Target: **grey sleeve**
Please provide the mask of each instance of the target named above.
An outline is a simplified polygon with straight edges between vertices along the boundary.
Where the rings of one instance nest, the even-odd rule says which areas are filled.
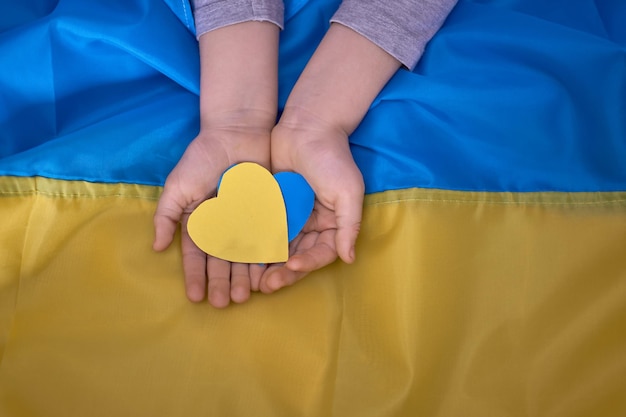
[[[352,29],[364,36],[393,56],[409,69],[413,69],[419,60],[426,45],[440,27],[458,0],[343,0],[339,8],[330,21],[339,23]]]
[[[196,29],[197,38],[209,31],[232,24],[248,21],[268,21],[278,25],[282,30],[284,15],[284,5],[282,0],[192,0]]]

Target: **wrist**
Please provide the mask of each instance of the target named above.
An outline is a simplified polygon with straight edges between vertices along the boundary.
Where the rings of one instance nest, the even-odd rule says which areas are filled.
[[[333,136],[337,134],[347,137],[350,133],[347,128],[342,122],[342,119],[336,115],[326,113],[315,108],[308,107],[303,105],[291,105],[288,103],[285,107],[278,122],[277,127],[288,129],[295,132],[315,132],[322,136],[329,133]]]
[[[275,125],[277,112],[275,108],[246,108],[240,107],[231,109],[225,108],[218,109],[214,111],[202,111],[200,116],[201,130],[208,130],[217,129],[233,131],[238,131],[261,135],[266,134],[271,131],[272,127]]]
[[[270,130],[263,127],[245,125],[228,125],[223,124],[203,127],[192,144],[197,144],[194,151],[202,154],[202,159],[214,166],[214,170],[221,173],[234,164],[245,162],[254,162],[269,168],[270,156]]]

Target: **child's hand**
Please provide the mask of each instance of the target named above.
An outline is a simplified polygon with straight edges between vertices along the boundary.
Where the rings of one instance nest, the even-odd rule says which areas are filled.
[[[211,30],[200,37],[199,48],[201,65],[200,106],[201,132],[190,145],[177,165],[168,177],[154,217],[155,233],[154,250],[164,250],[172,241],[178,222],[181,222],[181,242],[187,295],[191,301],[201,301],[208,292],[208,300],[214,307],[226,307],[230,301],[243,302],[249,298],[251,280],[258,282],[264,270],[262,266],[231,263],[208,256],[195,246],[188,235],[186,225],[189,214],[204,200],[214,195],[220,176],[232,165],[242,162],[255,162],[269,168],[269,150],[270,132],[276,121],[277,103],[277,64],[279,27],[271,22],[247,21]],[[230,8],[228,1],[218,7]]]
[[[271,145],[273,171],[292,170],[303,175],[316,193],[316,202],[313,214],[302,233],[292,243],[290,249],[292,255],[286,264],[270,266],[263,275],[259,287],[264,292],[272,292],[284,286],[292,284],[310,272],[333,262],[338,256],[348,264],[355,260],[354,245],[359,232],[364,194],[363,178],[350,153],[348,137],[360,123],[375,97],[400,66],[400,62],[369,40],[352,29],[333,23],[290,93],[280,120],[272,132]]]
[[[232,125],[218,125],[203,129],[199,135],[192,141],[179,162],[167,178],[154,218],[155,234],[153,248],[158,251],[166,249],[172,241],[179,222],[181,223],[181,242],[186,292],[189,299],[195,302],[201,301],[208,292],[208,301],[217,308],[227,307],[231,299],[237,303],[245,302],[249,298],[251,280],[258,282],[266,267],[258,265],[232,263],[209,256],[196,247],[188,235],[186,225],[190,213],[203,201],[214,196],[219,179],[223,172],[233,164],[246,161],[255,162],[269,168],[269,128],[245,127],[237,122]]]
[[[303,175],[315,191],[316,199],[314,210],[302,233],[290,244],[290,258],[285,265],[271,265],[263,275],[258,287],[262,292],[269,293],[294,283],[312,271],[319,269],[335,261],[338,256],[345,262],[352,263],[355,259],[355,243],[359,232],[364,192],[364,186],[361,174],[354,161],[349,148],[347,133],[312,119],[303,124],[295,125],[280,122],[272,131],[271,145],[272,165],[274,171],[294,171]],[[257,285],[253,279],[254,290]]]

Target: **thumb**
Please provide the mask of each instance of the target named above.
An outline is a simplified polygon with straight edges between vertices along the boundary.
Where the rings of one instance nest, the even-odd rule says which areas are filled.
[[[158,203],[153,219],[155,231],[155,237],[153,243],[153,249],[157,251],[165,250],[171,243],[184,210],[183,206],[176,197],[175,193],[166,185]]]

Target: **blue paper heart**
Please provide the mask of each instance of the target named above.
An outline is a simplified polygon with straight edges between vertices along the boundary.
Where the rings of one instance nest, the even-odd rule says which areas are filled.
[[[314,206],[315,195],[312,189],[302,175],[292,172],[280,172],[274,175],[278,183],[282,193],[286,208],[288,228],[288,240],[291,241],[297,236],[304,226],[311,214]]]

